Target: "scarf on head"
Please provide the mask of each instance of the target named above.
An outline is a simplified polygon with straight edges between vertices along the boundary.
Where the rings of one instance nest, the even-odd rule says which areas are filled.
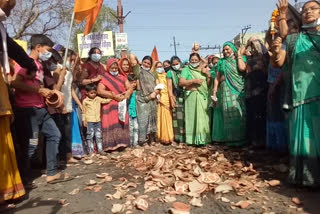
[[[7,17],[3,10],[1,8],[0,10],[0,33],[2,40],[3,53],[3,57],[2,61],[3,67],[4,72],[2,72],[3,77],[6,82],[9,80],[7,80],[7,76],[6,74],[10,73],[10,68],[8,56],[7,43],[7,35],[6,30],[3,23],[7,18]]]
[[[217,67],[217,71],[219,72],[226,77],[226,82],[228,86],[234,93],[238,95],[242,95],[244,92],[244,81],[243,74],[240,74],[238,69],[237,60],[232,58],[232,56],[229,56],[219,60]],[[226,42],[223,46],[223,48],[227,46],[228,46],[232,49],[235,54],[237,53],[237,49],[235,45],[231,42]],[[246,59],[243,55],[242,57],[245,63]]]
[[[232,61],[232,57],[234,56],[228,56],[230,57],[225,57],[219,60],[217,66],[217,71],[223,73],[224,75],[225,71],[229,68],[226,67],[228,67],[227,65],[227,61]],[[223,47],[224,49],[227,45],[228,46],[233,50],[234,54],[236,54],[238,50],[235,45],[231,42],[227,42],[225,43],[224,43]]]
[[[120,73],[124,74],[122,75],[127,75],[133,72],[133,70],[129,60],[127,57],[124,57],[120,59],[119,64],[119,69]],[[127,60],[129,64],[129,71],[128,72],[124,72],[122,69],[122,68],[123,61]]]
[[[106,66],[108,67],[106,69],[107,73],[110,73],[110,68],[112,64],[116,63],[118,67],[118,71],[119,69],[119,65],[117,61],[118,60],[114,58],[110,58],[112,59],[107,60]]]

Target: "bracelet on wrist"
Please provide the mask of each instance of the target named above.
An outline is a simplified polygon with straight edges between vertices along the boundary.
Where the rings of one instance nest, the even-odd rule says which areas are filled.
[[[278,21],[279,22],[284,20],[287,21],[287,18],[285,17],[281,17],[283,18],[279,18]]]

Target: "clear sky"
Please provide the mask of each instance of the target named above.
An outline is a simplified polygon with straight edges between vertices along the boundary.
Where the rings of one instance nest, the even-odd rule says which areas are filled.
[[[150,55],[155,44],[161,60],[169,59],[174,54],[173,41],[173,36],[176,36],[176,42],[180,44],[177,48],[178,56],[183,60],[188,58],[193,42],[198,42],[203,46],[209,46],[221,45],[226,41],[232,40],[236,35],[240,33],[242,28],[247,25],[253,27],[247,32],[261,32],[268,28],[272,12],[276,7],[276,0],[224,0],[220,1],[216,0],[123,0],[124,14],[131,10],[132,12],[127,18],[124,27],[124,31],[128,34],[129,48],[137,55],[139,59],[146,55]],[[117,0],[105,0],[106,4],[116,10]],[[200,51],[201,55],[205,56],[214,52],[214,49],[209,51]],[[295,1],[289,0],[293,3]]]

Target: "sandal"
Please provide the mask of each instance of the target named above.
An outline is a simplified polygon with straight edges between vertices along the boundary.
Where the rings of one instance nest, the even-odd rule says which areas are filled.
[[[54,184],[61,183],[73,180],[74,178],[69,176],[69,175],[65,173],[61,173],[61,176],[58,178],[51,181],[47,181],[47,184]]]

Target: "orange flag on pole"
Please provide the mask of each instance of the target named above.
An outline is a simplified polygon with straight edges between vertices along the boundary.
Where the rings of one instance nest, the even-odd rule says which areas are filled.
[[[151,57],[153,60],[154,61],[159,61],[159,58],[156,46],[154,46],[154,48],[152,52]]]
[[[84,35],[86,35],[90,33],[95,22],[97,18],[103,3],[103,0],[76,0],[74,8],[75,18],[76,23],[79,23],[86,19],[86,24],[85,28]]]

